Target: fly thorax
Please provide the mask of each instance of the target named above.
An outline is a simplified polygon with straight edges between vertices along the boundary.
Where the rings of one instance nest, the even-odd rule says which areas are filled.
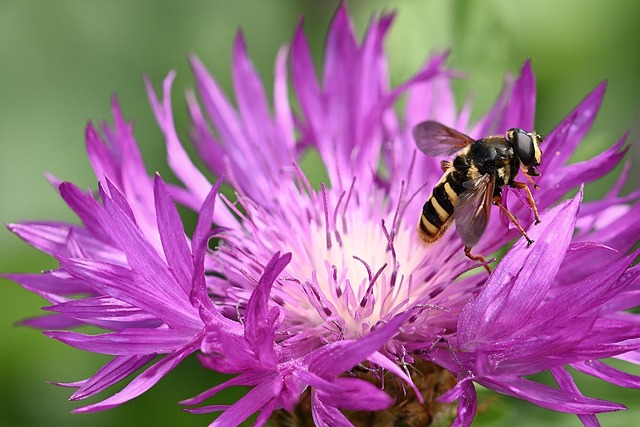
[[[481,174],[494,174],[497,166],[498,154],[494,145],[489,143],[484,140],[478,140],[473,143],[470,148],[469,155],[471,161]]]

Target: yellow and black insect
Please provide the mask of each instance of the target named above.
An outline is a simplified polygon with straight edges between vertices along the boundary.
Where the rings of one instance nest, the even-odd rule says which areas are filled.
[[[491,270],[482,255],[473,255],[471,251],[483,234],[488,222],[492,203],[501,209],[527,240],[529,244],[533,242],[519,223],[515,216],[502,204],[501,192],[505,185],[525,191],[537,225],[540,221],[535,201],[527,184],[515,181],[516,176],[520,168],[529,181],[537,188],[531,177],[540,175],[536,168],[540,164],[541,152],[539,145],[542,141],[541,136],[534,132],[527,132],[518,128],[510,128],[504,136],[490,136],[477,140],[435,121],[426,121],[414,126],[413,135],[418,148],[424,153],[430,156],[456,156],[452,161],[447,160],[440,162],[444,173],[424,205],[418,228],[425,242],[433,242],[440,238],[455,218],[456,229],[465,246],[464,254],[471,259],[480,261],[490,273]]]

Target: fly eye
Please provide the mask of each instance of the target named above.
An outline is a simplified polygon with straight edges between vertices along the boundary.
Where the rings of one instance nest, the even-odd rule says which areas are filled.
[[[510,141],[514,148],[516,154],[524,166],[532,166],[537,164],[536,153],[533,138],[522,129],[513,128],[515,129],[510,129],[508,133]]]

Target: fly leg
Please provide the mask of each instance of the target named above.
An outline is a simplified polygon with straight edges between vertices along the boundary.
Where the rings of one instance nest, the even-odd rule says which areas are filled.
[[[536,190],[540,188],[533,180],[532,176],[525,174],[525,175],[527,179],[533,186]]]
[[[502,200],[501,196],[497,195],[493,199],[493,203],[501,209],[509,219],[518,229],[521,233],[526,239],[529,245],[533,243],[533,240],[528,236],[526,232],[522,227],[516,217],[502,204]],[[536,207],[534,211],[537,223],[540,222],[538,218],[537,209]],[[526,185],[522,184],[527,189]],[[535,206],[535,203],[532,205]]]
[[[479,261],[487,271],[490,275],[491,273],[491,269],[485,259],[482,255],[476,255],[471,253],[471,247],[467,246],[465,246],[464,253],[470,259],[475,261]]]
[[[514,181],[512,185],[514,187],[521,190],[525,190],[527,197],[528,202],[534,214],[535,224],[539,224],[540,222],[537,206],[530,190],[528,186],[524,183]],[[495,204],[495,197],[494,202]]]
[[[447,160],[442,160],[440,163],[441,169],[443,172],[447,172],[452,166],[453,164],[451,161]]]

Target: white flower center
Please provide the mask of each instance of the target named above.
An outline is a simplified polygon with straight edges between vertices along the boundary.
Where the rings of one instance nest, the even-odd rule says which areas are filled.
[[[425,298],[431,286],[425,286],[425,261],[430,256],[430,247],[421,241],[413,222],[399,226],[397,232],[390,236],[395,209],[387,214],[371,213],[383,210],[378,206],[352,206],[336,218],[336,225],[330,223],[329,244],[327,240],[327,222],[309,221],[305,226],[306,230],[291,230],[292,236],[285,251],[291,251],[294,257],[285,272],[301,282],[295,286],[287,285],[285,290],[297,303],[286,305],[287,317],[294,316],[316,327],[329,320],[341,319],[342,331],[347,338],[359,336],[371,327],[399,310],[407,309]],[[308,239],[295,238],[304,234]],[[377,199],[372,197],[370,201],[375,204]],[[391,237],[393,250],[389,243]]]

